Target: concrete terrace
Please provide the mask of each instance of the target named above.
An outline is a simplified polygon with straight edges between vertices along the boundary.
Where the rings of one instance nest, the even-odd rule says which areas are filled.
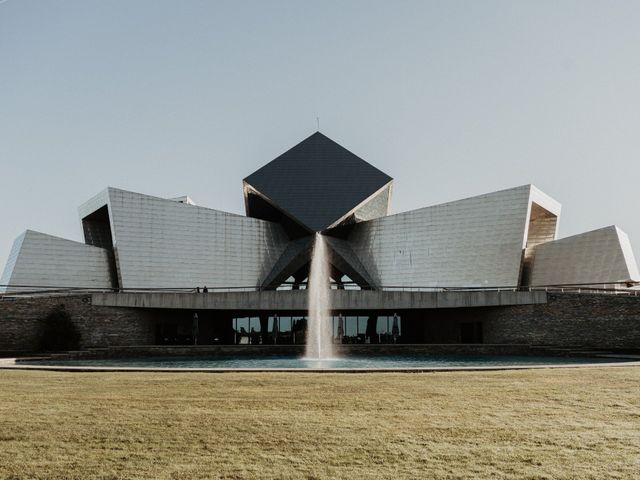
[[[304,290],[275,291],[227,292],[189,293],[163,292],[141,292],[95,293],[90,296],[92,304],[98,306],[144,308],[214,310],[238,310],[295,311],[308,309],[308,293]],[[337,310],[394,310],[481,307],[540,304],[547,304],[547,293],[543,291],[513,291],[503,290],[426,292],[392,291],[331,290],[330,299],[331,308]]]

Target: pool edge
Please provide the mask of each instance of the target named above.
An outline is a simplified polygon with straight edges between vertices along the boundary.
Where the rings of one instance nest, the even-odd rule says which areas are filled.
[[[40,359],[44,357],[14,358],[0,358],[0,370],[46,371],[88,373],[194,373],[402,373],[455,372],[527,370],[568,368],[598,368],[621,367],[640,367],[640,362],[635,355],[632,360],[627,361],[592,363],[525,365],[464,366],[440,367],[417,367],[335,368],[243,368],[203,367],[199,368],[137,367],[83,366],[29,365],[21,364],[16,360],[30,360]],[[615,358],[626,358],[622,355]]]

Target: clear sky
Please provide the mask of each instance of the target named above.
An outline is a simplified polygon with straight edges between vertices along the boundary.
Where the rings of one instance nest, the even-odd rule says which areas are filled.
[[[4,265],[14,238],[27,228],[82,241],[76,207],[108,185],[164,197],[188,194],[200,205],[242,214],[241,179],[315,131],[319,115],[322,132],[395,178],[393,212],[399,212],[532,182],[563,204],[560,237],[616,223],[630,235],[636,252],[640,257],[640,225],[638,183],[640,171],[640,1],[339,1],[70,1],[0,0],[0,270]]]

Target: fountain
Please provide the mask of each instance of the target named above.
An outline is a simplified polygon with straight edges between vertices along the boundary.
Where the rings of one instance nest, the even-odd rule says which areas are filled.
[[[307,325],[306,349],[305,357],[309,359],[326,359],[333,358],[332,319],[330,312],[330,283],[329,264],[325,240],[321,234],[316,233],[308,282],[309,307]]]

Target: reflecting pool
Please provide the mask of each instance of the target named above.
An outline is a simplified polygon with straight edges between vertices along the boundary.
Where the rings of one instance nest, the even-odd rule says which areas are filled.
[[[266,356],[260,357],[238,356],[212,357],[156,357],[67,360],[19,360],[19,364],[53,366],[125,367],[142,368],[192,368],[196,369],[215,368],[246,369],[395,369],[465,367],[535,366],[554,365],[571,365],[622,362],[627,360],[615,358],[524,356],[464,356],[442,355],[397,355],[395,356],[351,356],[340,358],[322,360],[291,356]]]

